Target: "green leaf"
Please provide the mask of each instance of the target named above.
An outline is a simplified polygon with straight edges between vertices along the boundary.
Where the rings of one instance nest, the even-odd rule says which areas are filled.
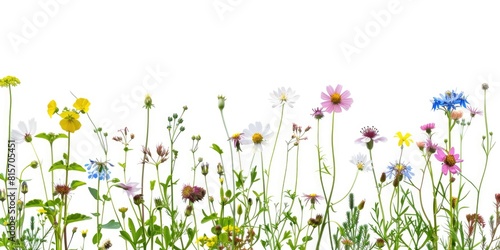
[[[62,138],[67,138],[67,136],[66,134],[58,133],[60,134],[48,133],[40,133],[36,135],[35,136],[35,137],[45,139],[51,144],[57,139]]]
[[[105,195],[102,196],[105,201],[111,201],[111,198],[109,196]]]
[[[107,223],[102,225],[102,228],[107,229],[117,229],[121,227],[119,222],[118,222],[114,220],[111,220]]]
[[[97,189],[90,187],[88,187],[89,191],[94,198],[95,199],[99,201],[101,200],[98,193]]]
[[[217,153],[222,154],[223,152],[221,148],[216,144],[212,144],[212,147],[211,148],[215,150]]]
[[[120,231],[120,236],[130,243],[130,244],[135,245],[132,243],[134,243],[130,235],[131,234],[127,234],[129,233],[125,231]]]
[[[44,206],[44,202],[40,199],[33,199],[35,200],[28,201],[25,205],[26,208],[35,207],[42,207]]]
[[[201,221],[201,223],[205,223],[213,220],[218,219],[218,217],[217,213],[211,213],[213,214],[204,217]]]
[[[82,181],[77,180],[73,180],[70,186],[71,188],[71,190],[75,190],[77,187],[81,186],[86,185],[86,183]]]
[[[99,232],[99,233],[94,234],[93,239],[92,237],[92,242],[93,244],[97,244],[99,243],[101,238],[102,238],[102,233]]]
[[[66,168],[66,166],[62,160],[55,162],[48,171],[50,172],[54,170],[60,169],[65,170]]]
[[[85,220],[89,220],[93,218],[92,217],[78,213],[74,213],[76,214],[71,214],[67,216],[66,221],[66,225],[71,223]]]
[[[76,163],[71,163],[68,168],[68,170],[70,170],[82,172],[86,172],[86,169],[84,168],[80,165]]]

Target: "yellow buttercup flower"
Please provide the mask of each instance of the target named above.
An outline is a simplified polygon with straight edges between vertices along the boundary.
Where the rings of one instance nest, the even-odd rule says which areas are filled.
[[[81,128],[81,123],[77,120],[79,119],[79,115],[77,112],[73,111],[65,110],[67,111],[63,111],[60,115],[62,119],[63,118],[60,122],[60,125],[62,129],[68,132],[72,133]]]
[[[74,108],[79,111],[83,113],[87,113],[89,109],[90,103],[87,98],[78,98],[73,105]]]
[[[395,137],[399,138],[398,146],[402,146],[404,142],[406,146],[409,146],[411,142],[412,144],[413,142],[414,141],[410,138],[411,134],[407,133],[403,136],[401,132],[397,132],[395,136]]]
[[[52,115],[58,112],[58,110],[56,102],[53,100],[51,100],[47,106],[47,112],[49,115],[51,119],[52,117]]]
[[[43,208],[41,208],[37,210],[39,212],[37,213],[44,214],[48,212]]]

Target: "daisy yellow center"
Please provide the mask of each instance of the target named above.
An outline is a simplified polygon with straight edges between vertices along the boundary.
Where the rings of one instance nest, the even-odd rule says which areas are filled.
[[[262,134],[258,133],[254,133],[252,136],[252,139],[253,143],[258,144],[259,144],[263,141],[263,137]]]
[[[330,97],[332,103],[335,104],[339,104],[341,101],[341,95],[338,93],[333,93]]]
[[[444,163],[449,166],[454,166],[456,163],[456,161],[453,155],[447,155],[444,160]]]
[[[240,137],[241,133],[236,133],[234,134],[233,134],[231,138],[234,139],[238,139]]]
[[[364,164],[362,162],[358,162],[356,166],[357,166],[358,170],[363,170],[364,168]]]
[[[287,101],[287,97],[285,93],[282,93],[280,97],[280,99],[282,102],[286,102]]]

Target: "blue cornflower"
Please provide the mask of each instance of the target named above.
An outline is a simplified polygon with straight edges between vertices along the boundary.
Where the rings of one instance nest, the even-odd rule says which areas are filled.
[[[398,177],[402,175],[408,179],[411,179],[414,175],[414,173],[412,171],[412,167],[407,164],[399,162],[395,163],[391,163],[388,167],[388,171],[386,173],[389,178]]]
[[[111,171],[110,171],[108,166],[114,167],[115,166],[107,161],[104,162],[95,160],[88,160],[91,162],[84,165],[86,166],[88,173],[88,178],[91,179],[108,180],[110,179],[110,175]]]
[[[465,94],[462,92],[458,93],[453,90],[451,91],[446,91],[444,95],[440,93],[440,97],[433,97],[432,103],[433,103],[432,109],[434,110],[442,108],[445,110],[455,110],[456,108],[461,106],[465,108],[468,104],[467,97],[463,95]]]

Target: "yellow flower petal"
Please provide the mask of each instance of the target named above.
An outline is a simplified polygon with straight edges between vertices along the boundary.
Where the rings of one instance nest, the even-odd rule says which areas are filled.
[[[78,98],[73,105],[74,108],[79,111],[83,113],[87,113],[89,109],[90,103],[87,98]]]
[[[62,129],[68,132],[72,133],[81,128],[81,124],[78,120],[79,116],[79,114],[73,111],[63,111],[60,116],[63,118],[60,122],[60,125]]]
[[[47,106],[47,111],[51,119],[54,113],[58,112],[58,110],[56,102],[53,100],[51,100]]]

